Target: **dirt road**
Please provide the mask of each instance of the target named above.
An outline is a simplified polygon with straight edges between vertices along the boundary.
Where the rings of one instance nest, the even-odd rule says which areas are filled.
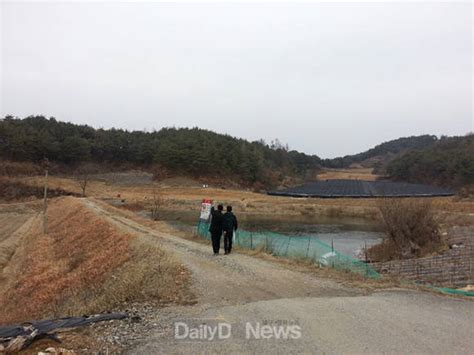
[[[0,274],[2,273],[3,269],[7,264],[14,252],[22,237],[31,226],[35,213],[34,207],[22,204],[0,204]]]
[[[474,347],[474,303],[468,300],[451,298],[415,291],[397,289],[381,291],[368,294],[363,290],[344,286],[333,281],[305,273],[290,270],[285,266],[242,254],[213,256],[209,246],[158,232],[120,215],[104,209],[93,201],[83,200],[86,205],[115,224],[118,228],[155,240],[163,248],[175,254],[192,273],[193,287],[198,299],[195,305],[170,307],[158,310],[156,329],[145,336],[142,342],[128,353],[250,352],[279,353],[311,352],[326,353],[357,352],[378,353],[382,352],[453,353],[470,352]],[[209,333],[198,332],[203,323],[212,327],[224,324],[224,336],[231,335],[226,339],[210,341]],[[186,328],[191,331],[194,327],[202,339],[175,339],[175,330],[184,337]],[[286,339],[277,339],[273,329],[289,329],[298,330]],[[270,325],[269,332],[260,331],[264,325]]]

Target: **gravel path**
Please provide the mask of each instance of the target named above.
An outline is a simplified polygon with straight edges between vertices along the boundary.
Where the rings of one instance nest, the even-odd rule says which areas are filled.
[[[469,300],[451,298],[416,291],[394,290],[366,294],[363,290],[343,286],[335,282],[312,275],[291,270],[284,266],[242,254],[213,256],[209,246],[158,232],[120,215],[105,210],[90,200],[83,200],[87,205],[122,229],[155,240],[163,248],[175,254],[192,273],[193,288],[198,298],[197,304],[190,306],[175,306],[159,309],[149,309],[146,319],[154,326],[150,329],[137,327],[134,331],[141,331],[140,338],[128,352],[133,354],[158,353],[235,352],[293,353],[302,352],[334,353],[347,352],[361,352],[378,353],[382,352],[455,353],[470,352],[474,347],[474,303]],[[174,336],[176,322],[183,322],[191,328],[202,329],[202,323],[212,326],[228,323],[232,329],[230,338],[223,340],[189,339],[177,340]],[[293,329],[297,332],[285,339],[275,339],[274,329]],[[266,324],[270,333],[259,332]],[[261,335],[272,336],[268,339],[258,339]],[[185,334],[182,326],[179,334]]]

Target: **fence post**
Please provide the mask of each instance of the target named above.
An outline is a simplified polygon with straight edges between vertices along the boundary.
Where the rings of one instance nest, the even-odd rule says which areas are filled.
[[[367,243],[365,240],[365,255],[366,271],[366,277],[367,277],[369,272],[368,265],[368,258],[367,247]]]
[[[473,249],[473,247],[471,243],[469,257],[468,256],[469,263],[469,275],[472,275],[470,276],[471,278],[473,274],[472,273],[472,260],[473,256],[474,256],[472,251]],[[468,282],[472,282],[472,279],[468,279]]]
[[[457,259],[455,254],[454,256],[451,269],[450,276],[450,286],[453,287],[454,287],[454,280],[453,282],[454,275],[457,269]]]
[[[292,236],[289,236],[288,241],[287,247],[286,249],[285,256],[289,256],[288,255],[289,246],[291,241]]]
[[[417,281],[419,281],[419,267],[418,260],[415,261],[416,277]]]
[[[334,268],[334,243],[332,238],[331,243],[331,252],[332,250],[331,256],[331,260],[332,268]]]
[[[308,242],[306,254],[306,258],[308,258],[309,254],[310,245],[311,241],[311,236],[308,236]]]

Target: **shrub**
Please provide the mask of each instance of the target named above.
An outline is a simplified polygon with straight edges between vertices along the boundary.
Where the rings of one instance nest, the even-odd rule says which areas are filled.
[[[386,238],[381,245],[377,245],[369,249],[369,256],[372,260],[376,259],[381,261],[385,260],[400,259],[415,257],[420,257],[436,251],[440,249],[443,243],[439,230],[439,225],[435,218],[434,211],[430,200],[426,199],[384,199],[379,202],[378,207],[382,217],[382,225]]]
[[[0,176],[0,201],[8,201],[19,200],[32,197],[39,198],[43,198],[44,192],[44,188],[41,186],[35,186],[29,185],[6,178]],[[56,197],[66,195],[78,196],[75,193],[58,188],[48,188],[48,198]]]
[[[0,176],[33,176],[38,175],[43,173],[43,171],[39,165],[28,162],[14,162],[6,160],[0,160]]]

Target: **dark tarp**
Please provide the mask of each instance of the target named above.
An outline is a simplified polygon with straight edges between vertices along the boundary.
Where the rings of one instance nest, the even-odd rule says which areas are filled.
[[[325,180],[323,181],[317,181],[284,190],[268,192],[269,195],[273,195],[295,197],[306,197],[339,198],[348,197],[355,198],[388,197],[422,197],[451,196],[455,194],[452,191],[438,187],[425,185],[399,182],[394,182],[385,180],[375,181],[349,180]]]
[[[39,320],[11,326],[0,326],[0,339],[13,338],[20,336],[29,336],[36,328],[40,334],[44,334],[56,331],[55,330],[72,328],[84,326],[97,322],[118,319],[123,319],[127,317],[127,314],[123,313],[109,313],[99,315],[76,317],[71,317],[49,320]]]

